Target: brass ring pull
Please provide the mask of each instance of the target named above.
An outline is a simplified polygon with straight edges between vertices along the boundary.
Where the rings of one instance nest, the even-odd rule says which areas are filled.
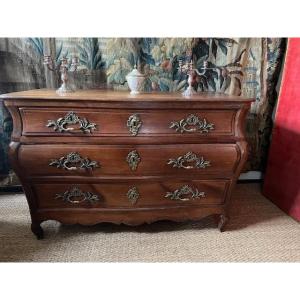
[[[54,131],[65,132],[67,132],[75,130],[75,128],[66,126],[79,124],[80,125],[79,129],[84,133],[92,133],[92,131],[96,129],[96,124],[94,123],[89,122],[86,118],[82,118],[82,119],[73,112],[72,111],[67,113],[68,114],[63,117],[59,118],[55,121],[56,120],[48,120],[48,124],[45,126],[49,127],[53,127]]]
[[[183,155],[176,158],[170,158],[167,164],[170,165],[171,165],[175,168],[193,169],[194,168],[203,168],[203,169],[209,166],[211,166],[210,163],[210,161],[204,159],[202,155],[202,157],[198,157],[195,153],[191,152],[187,152],[187,153]],[[186,165],[189,163],[194,163],[194,165]]]
[[[67,153],[66,157],[64,156],[58,159],[52,159],[49,164],[49,166],[53,166],[59,168],[66,169],[64,170],[72,171],[80,169],[92,170],[93,168],[100,167],[100,166],[97,161],[92,161],[88,158],[83,158],[79,153],[75,152],[72,152],[68,154]]]
[[[187,117],[187,118],[172,122],[171,123],[169,128],[173,129],[177,132],[183,133],[186,132],[195,132],[197,131],[201,133],[208,133],[209,131],[214,129],[214,124],[212,123],[208,123],[206,119],[205,118],[201,119],[201,118],[193,114],[192,114]]]
[[[179,189],[178,189],[173,192],[167,192],[165,196],[166,198],[170,198],[171,200],[182,201],[189,201],[196,198],[204,197],[206,196],[204,192],[199,192],[197,188],[194,190],[189,186],[188,185],[184,185],[184,186]],[[189,196],[187,197],[184,196]]]
[[[55,199],[62,198],[62,199],[64,202],[68,202],[74,204],[78,204],[84,202],[89,202],[92,204],[100,200],[99,196],[90,192],[85,192],[80,190],[78,187],[74,186],[69,190],[65,191],[65,192],[60,194],[56,194]]]

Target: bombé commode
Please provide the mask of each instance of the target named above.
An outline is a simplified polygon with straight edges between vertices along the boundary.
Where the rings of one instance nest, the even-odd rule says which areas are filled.
[[[103,91],[80,91],[60,96],[54,90],[36,90],[6,94],[1,97],[12,116],[14,125],[9,153],[12,165],[22,184],[28,201],[32,222],[31,229],[38,238],[43,238],[42,222],[46,220],[56,220],[65,224],[93,224],[104,222],[121,223],[135,225],[162,220],[172,220],[176,221],[197,220],[209,215],[219,215],[218,227],[222,231],[228,218],[228,206],[233,188],[247,157],[247,144],[244,134],[245,119],[251,103],[253,99],[210,93],[200,93],[187,98],[178,93],[145,93],[134,95],[125,92]]]

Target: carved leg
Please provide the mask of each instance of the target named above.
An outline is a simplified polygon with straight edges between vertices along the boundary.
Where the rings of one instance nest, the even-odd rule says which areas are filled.
[[[228,221],[228,217],[226,215],[222,214],[221,213],[218,225],[218,227],[221,233],[222,232],[224,231],[224,227]]]
[[[40,223],[32,223],[31,226],[31,230],[33,233],[37,238],[39,240],[44,238],[44,233],[42,227],[41,228]]]

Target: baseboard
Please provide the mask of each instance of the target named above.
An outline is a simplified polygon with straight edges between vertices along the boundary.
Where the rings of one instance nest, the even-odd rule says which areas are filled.
[[[240,181],[247,180],[245,181],[252,180],[256,180],[261,181],[263,179],[263,175],[261,171],[248,171],[250,172],[241,173],[239,177],[239,181]]]
[[[0,187],[0,193],[23,193],[23,189],[21,185],[17,185],[19,186],[4,186]]]

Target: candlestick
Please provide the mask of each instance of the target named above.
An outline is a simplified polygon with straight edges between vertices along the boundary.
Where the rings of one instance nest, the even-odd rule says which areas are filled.
[[[63,94],[65,93],[74,92],[75,88],[70,86],[68,79],[68,72],[74,72],[76,71],[79,64],[79,60],[77,56],[72,57],[71,62],[70,64],[69,60],[65,57],[63,57],[60,61],[60,63],[56,64],[55,63],[50,55],[45,55],[44,58],[44,65],[46,65],[49,70],[54,72],[58,74],[58,76],[60,72],[60,77],[62,82],[61,86],[55,91],[59,94]]]
[[[212,68],[214,67],[209,68],[208,66],[208,62],[206,61],[203,62],[203,67],[199,68],[204,71],[200,72],[199,71],[199,70],[195,68],[194,69],[194,64],[192,59],[188,62],[183,63],[183,61],[181,60],[179,60],[179,65],[178,69],[180,72],[188,75],[188,77],[187,81],[189,86],[188,87],[182,94],[184,96],[188,97],[193,95],[197,93],[193,87],[192,84],[193,84],[193,80],[195,76],[204,76],[208,69],[209,70],[214,70],[218,68]]]

